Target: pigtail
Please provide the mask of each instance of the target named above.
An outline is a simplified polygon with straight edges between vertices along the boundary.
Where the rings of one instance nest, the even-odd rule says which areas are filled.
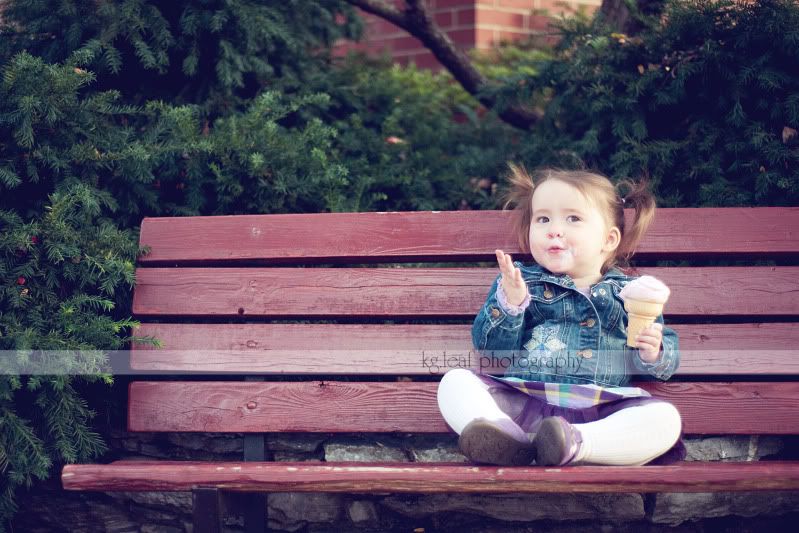
[[[629,180],[623,180],[616,184],[616,190],[627,189],[626,195],[618,195],[621,208],[634,209],[632,224],[623,230],[622,238],[617,251],[617,257],[620,263],[628,264],[637,247],[654,219],[656,204],[654,195],[650,191],[648,182],[642,181],[637,183]]]
[[[511,220],[512,231],[516,234],[520,248],[525,253],[530,253],[528,238],[528,233],[532,217],[532,207],[531,203],[535,185],[532,177],[523,166],[508,162],[510,172],[507,176],[508,185],[500,197],[503,210],[512,209]]]

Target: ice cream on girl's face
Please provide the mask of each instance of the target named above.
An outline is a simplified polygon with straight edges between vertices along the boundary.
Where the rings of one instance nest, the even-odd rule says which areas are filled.
[[[601,268],[610,253],[618,245],[619,235],[617,228],[608,228],[605,220],[598,208],[575,187],[559,180],[551,179],[537,186],[532,197],[532,217],[529,233],[529,241],[532,254],[537,263],[553,273],[569,275],[577,287],[586,287],[601,280]]]

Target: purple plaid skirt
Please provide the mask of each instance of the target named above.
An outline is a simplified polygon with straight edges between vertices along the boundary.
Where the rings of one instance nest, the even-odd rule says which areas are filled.
[[[596,398],[601,402],[591,406],[575,408],[565,406],[545,400],[539,392],[544,388],[543,382],[509,382],[500,377],[485,375],[474,372],[476,376],[488,386],[488,390],[500,409],[509,416],[527,433],[536,433],[544,417],[560,416],[572,423],[586,423],[602,419],[624,408],[664,401],[650,396],[636,397],[626,397],[603,391],[597,393],[596,389],[588,389],[579,385],[568,385],[569,393]],[[680,436],[674,446],[648,463],[646,465],[671,464],[685,459],[686,453],[682,430]]]

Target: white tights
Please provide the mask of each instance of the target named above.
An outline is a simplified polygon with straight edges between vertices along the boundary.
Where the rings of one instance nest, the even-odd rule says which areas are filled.
[[[674,406],[665,402],[653,403],[621,409],[600,420],[583,424],[572,424],[582,435],[583,443],[579,452],[571,464],[631,465],[642,465],[661,455],[674,445],[679,438],[681,427],[680,414]],[[439,409],[446,422],[459,435],[468,423],[478,418],[493,420],[511,418],[501,410],[488,392],[488,386],[469,370],[453,369],[446,373],[441,380],[437,394]]]

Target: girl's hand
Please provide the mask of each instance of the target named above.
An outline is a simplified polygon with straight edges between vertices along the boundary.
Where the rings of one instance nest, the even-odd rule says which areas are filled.
[[[528,288],[522,277],[520,269],[514,266],[510,255],[505,253],[501,250],[495,250],[499,268],[502,274],[501,285],[509,304],[519,306],[524,300],[528,293]]]
[[[655,322],[643,330],[636,338],[636,343],[639,350],[639,355],[643,361],[650,363],[654,363],[659,359],[662,340],[662,331],[663,325],[659,323]]]

